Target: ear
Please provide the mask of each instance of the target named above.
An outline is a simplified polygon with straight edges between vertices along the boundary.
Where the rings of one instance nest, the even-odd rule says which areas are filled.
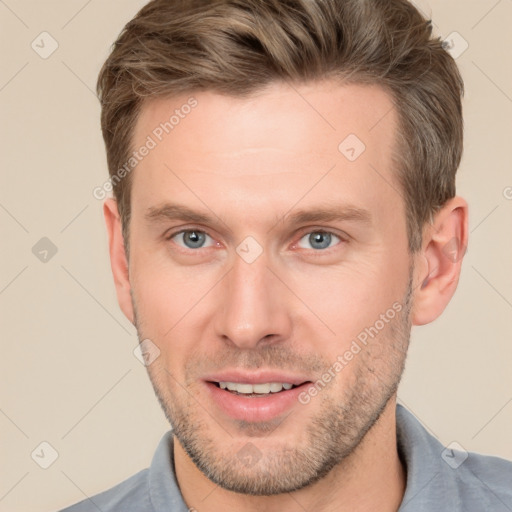
[[[416,256],[420,262],[415,265],[417,272],[415,283],[421,283],[415,288],[412,315],[413,325],[423,325],[431,322],[441,315],[455,292],[461,271],[462,261],[465,254],[468,242],[468,204],[463,198],[456,196],[446,203],[436,215],[432,224],[426,227],[423,238],[422,251]]]
[[[134,323],[133,307],[130,293],[131,289],[129,278],[129,272],[128,261],[126,256],[123,237],[121,220],[119,215],[116,199],[108,198],[104,202],[103,209],[109,240],[109,249],[112,271],[117,294],[118,302],[122,311],[131,323]]]

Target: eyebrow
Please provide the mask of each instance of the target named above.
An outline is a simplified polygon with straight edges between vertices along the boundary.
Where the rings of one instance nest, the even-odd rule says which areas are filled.
[[[372,225],[372,214],[368,210],[348,205],[328,205],[330,206],[313,207],[309,209],[303,209],[277,217],[274,226],[279,223],[283,222],[293,225],[318,222],[349,221],[357,222],[367,225]],[[218,215],[204,213],[193,210],[186,206],[172,203],[166,203],[160,206],[149,207],[145,215],[145,219],[150,222],[156,222],[174,220],[179,220],[194,223],[213,224],[219,221],[224,223]]]
[[[178,220],[183,220],[188,222],[205,223],[211,223],[213,216],[201,213],[179,204],[167,203],[157,207],[149,207],[145,215],[146,220],[151,221]]]
[[[311,222],[355,221],[363,224],[372,225],[372,216],[369,210],[352,206],[346,206],[336,205],[334,206],[323,206],[319,208],[299,210],[289,215],[288,214],[281,220],[284,220],[288,217],[290,224],[301,224]]]

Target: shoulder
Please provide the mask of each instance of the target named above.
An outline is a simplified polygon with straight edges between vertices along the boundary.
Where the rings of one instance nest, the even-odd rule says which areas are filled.
[[[492,510],[501,510],[500,505],[500,501],[502,506],[503,510],[512,510],[512,462],[498,457],[484,455],[472,452],[467,452],[467,458],[460,467],[453,471],[455,477],[461,488],[463,488],[468,500],[478,500],[479,496],[486,497],[485,503],[493,506]]]
[[[96,512],[99,510],[106,512],[120,511],[127,512],[139,512],[152,510],[148,491],[148,469],[144,469],[113,487],[94,496],[85,499],[75,504],[60,511],[61,512]]]
[[[153,456],[150,467],[139,472],[111,488],[62,510],[60,512],[137,512],[188,511],[183,500],[175,477],[173,461],[173,431],[168,431],[162,437]]]
[[[405,408],[397,406],[397,438],[399,451],[407,469],[407,477],[406,490],[400,512],[428,512],[432,511],[469,512],[488,510],[495,512],[510,512],[512,508],[512,462],[501,458],[465,451],[461,446],[454,443],[445,447]]]

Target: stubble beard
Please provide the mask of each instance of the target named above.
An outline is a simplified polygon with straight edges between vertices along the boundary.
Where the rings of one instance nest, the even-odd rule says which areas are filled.
[[[305,426],[301,442],[290,443],[277,449],[273,442],[271,449],[261,451],[253,446],[247,450],[247,443],[235,450],[235,444],[225,429],[219,426],[211,416],[207,414],[190,391],[183,391],[195,381],[187,378],[185,383],[178,384],[168,370],[163,367],[160,358],[147,369],[155,394],[180,444],[198,469],[214,483],[227,490],[247,495],[268,496],[296,491],[313,484],[327,475],[334,467],[350,462],[349,457],[376,423],[397,390],[404,368],[411,330],[412,286],[412,267],[407,290],[402,302],[402,309],[389,325],[388,334],[385,338],[381,335],[367,344],[350,364],[354,364],[354,375],[340,397],[333,397],[326,387],[310,403],[320,402],[317,411]],[[281,420],[256,424],[242,421],[236,422],[236,432],[243,435],[271,439],[273,432],[286,427],[287,422],[297,422],[302,409],[298,408]],[[279,361],[287,361],[287,355],[279,352],[278,346],[263,355],[259,355],[246,367],[257,367],[268,361],[268,367],[277,367]],[[135,323],[139,340],[145,340],[137,317],[135,303],[132,296],[135,314]],[[226,438],[221,444],[211,434],[212,427]],[[384,357],[385,364],[375,362]],[[244,455],[247,451],[250,455],[249,460]],[[173,381],[173,390],[168,388]]]

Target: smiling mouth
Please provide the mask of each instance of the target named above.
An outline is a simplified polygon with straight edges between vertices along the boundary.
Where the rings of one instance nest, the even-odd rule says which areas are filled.
[[[219,388],[232,394],[247,397],[263,397],[285,392],[308,383],[309,381],[297,385],[289,383],[272,382],[256,384],[244,383],[209,381],[214,385]]]

